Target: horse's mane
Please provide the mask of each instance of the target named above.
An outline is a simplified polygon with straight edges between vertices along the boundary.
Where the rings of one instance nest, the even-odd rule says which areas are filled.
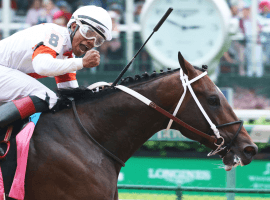
[[[56,90],[56,92],[60,100],[58,101],[66,101],[67,98],[72,98],[75,100],[86,100],[100,98],[109,94],[111,94],[119,90],[117,90],[108,86],[105,86],[105,88],[101,90],[101,88],[97,93],[96,89],[92,90],[88,89],[87,87],[81,86],[77,88],[61,88]],[[132,85],[145,82],[153,79],[153,80],[173,73],[180,70],[179,69],[171,70],[169,67],[168,69],[165,73],[162,69],[158,74],[155,70],[150,76],[146,71],[144,74],[140,75],[136,75],[133,77],[129,76],[121,80],[122,81],[118,84],[121,85],[128,86],[132,86]],[[194,66],[194,68],[203,72],[205,71],[204,69],[200,68]]]

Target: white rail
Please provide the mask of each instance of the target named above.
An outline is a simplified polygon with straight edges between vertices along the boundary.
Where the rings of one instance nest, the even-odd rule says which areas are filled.
[[[251,109],[248,109],[244,110],[234,110],[234,111],[238,118],[243,120],[246,121],[252,120],[256,120],[262,117],[268,120],[270,120],[270,110],[261,110]]]

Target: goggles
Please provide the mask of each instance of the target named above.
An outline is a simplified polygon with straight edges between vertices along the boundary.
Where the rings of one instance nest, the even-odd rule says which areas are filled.
[[[89,40],[94,39],[94,46],[97,47],[101,46],[103,44],[105,40],[103,36],[102,36],[94,30],[91,26],[84,24],[83,24],[78,20],[76,19],[77,24],[80,26],[79,29],[80,32],[83,37]]]

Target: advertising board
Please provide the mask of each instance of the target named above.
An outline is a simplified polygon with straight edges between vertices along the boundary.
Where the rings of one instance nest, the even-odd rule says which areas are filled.
[[[176,186],[178,185],[190,187],[209,187],[226,188],[226,172],[222,167],[222,161],[219,159],[215,159],[173,158],[132,157],[126,162],[126,167],[122,168],[118,181],[118,184],[142,185],[167,186]],[[270,189],[270,161],[253,160],[249,165],[241,167],[239,165],[236,169],[236,188],[268,189]]]

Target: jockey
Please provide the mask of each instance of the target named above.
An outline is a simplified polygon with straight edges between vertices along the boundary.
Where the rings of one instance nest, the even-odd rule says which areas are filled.
[[[73,14],[66,27],[62,27],[51,23],[40,24],[18,32],[0,42],[0,102],[8,102],[0,107],[0,129],[19,119],[23,119],[37,112],[43,112],[52,108],[57,103],[57,97],[55,93],[35,79],[46,77],[54,77],[58,88],[72,87],[73,88],[78,87],[78,83],[76,77],[76,71],[85,68],[89,68],[96,67],[100,62],[100,56],[98,51],[91,49],[94,47],[99,47],[106,40],[111,40],[112,21],[107,11],[100,7],[92,6],[84,6],[76,10]],[[85,56],[82,58],[73,58],[73,53],[78,57]]]

